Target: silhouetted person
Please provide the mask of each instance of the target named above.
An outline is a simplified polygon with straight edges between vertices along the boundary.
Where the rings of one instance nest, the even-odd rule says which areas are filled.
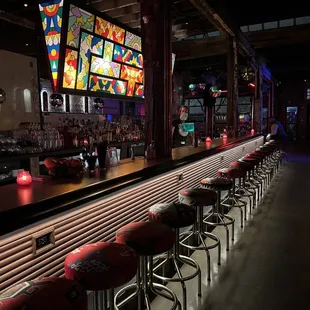
[[[181,106],[179,110],[179,118],[176,119],[172,121],[172,127],[173,143],[173,147],[175,148],[185,146],[188,134],[188,132],[185,132],[184,129],[183,124],[184,124],[188,117],[188,108],[185,106]]]
[[[270,140],[282,141],[282,143],[285,143],[287,140],[287,135],[281,123],[274,118],[271,118],[270,121],[271,126],[270,131]]]

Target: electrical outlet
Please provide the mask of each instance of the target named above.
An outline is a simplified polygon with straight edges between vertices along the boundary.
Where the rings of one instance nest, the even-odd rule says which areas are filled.
[[[177,180],[178,184],[182,183],[183,181],[183,173],[182,173],[178,175],[177,176]]]

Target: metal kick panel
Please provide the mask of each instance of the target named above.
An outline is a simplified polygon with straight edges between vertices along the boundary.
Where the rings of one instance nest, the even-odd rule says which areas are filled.
[[[47,220],[33,227],[27,228],[17,234],[8,236],[0,241],[0,291],[18,282],[44,276],[54,275],[59,276],[63,274],[63,264],[65,256],[77,247],[87,243],[96,242],[101,240],[113,242],[116,230],[124,225],[133,221],[146,220],[148,208],[155,203],[175,201],[178,197],[178,193],[182,188],[198,186],[202,178],[217,176],[217,170],[228,166],[230,162],[235,161],[258,146],[263,144],[263,136],[251,141],[229,149],[219,154],[211,156],[184,167],[169,172],[118,192],[110,196],[96,200],[92,203],[81,206],[72,211],[65,212],[56,217]],[[47,251],[33,255],[33,237],[44,230],[53,228],[54,246]],[[176,182],[181,174],[182,182]]]

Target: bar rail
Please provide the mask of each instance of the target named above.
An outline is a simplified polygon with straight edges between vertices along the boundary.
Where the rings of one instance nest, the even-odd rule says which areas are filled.
[[[97,199],[43,220],[1,237],[0,242],[0,292],[20,281],[24,281],[43,276],[62,276],[64,259],[69,252],[82,245],[100,241],[113,241],[116,231],[124,225],[133,221],[147,220],[147,211],[150,206],[159,202],[167,202],[176,201],[178,192],[183,188],[198,186],[202,178],[216,176],[219,168],[227,167],[229,163],[236,160],[263,144],[263,137],[259,136],[218,153],[165,173],[158,175],[139,183],[128,186],[102,198]],[[46,251],[35,252],[35,243],[37,235],[43,235],[47,232],[52,233],[53,241]]]

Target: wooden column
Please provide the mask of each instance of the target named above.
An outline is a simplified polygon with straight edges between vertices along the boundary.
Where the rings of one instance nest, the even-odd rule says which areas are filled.
[[[144,86],[145,98],[146,120],[146,145],[149,145],[153,140],[155,143],[155,148],[156,158],[163,158],[171,156],[172,142],[172,72],[172,35],[171,12],[171,0],[141,0],[141,22],[142,44],[144,63]]]
[[[263,106],[262,82],[263,83],[262,71],[259,65],[258,65],[255,70],[255,90],[254,111],[254,118],[253,116],[254,122],[254,128],[255,132],[262,132]]]
[[[271,100],[271,117],[275,117],[275,111],[276,113],[275,104],[275,96],[274,92],[275,90],[274,83],[275,85],[274,80],[273,78],[270,83],[271,95],[270,102]]]
[[[229,36],[228,38],[227,61],[227,126],[232,128],[232,134],[235,138],[237,134],[238,120],[238,53],[237,49],[236,38]]]

